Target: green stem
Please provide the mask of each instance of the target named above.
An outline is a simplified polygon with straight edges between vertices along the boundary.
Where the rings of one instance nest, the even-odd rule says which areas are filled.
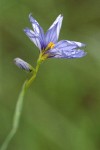
[[[25,93],[26,86],[26,82],[25,82],[20,93],[17,101],[14,115],[13,120],[12,128],[10,132],[6,138],[3,144],[2,145],[0,150],[6,150],[8,146],[9,143],[15,134],[18,128],[19,124],[19,122],[21,114],[23,102],[24,97]]]
[[[10,142],[14,136],[17,131],[18,127],[19,127],[19,123],[21,115],[23,105],[23,101],[26,90],[28,89],[36,77],[37,73],[41,63],[41,53],[39,56],[39,59],[38,59],[36,67],[34,72],[33,73],[32,77],[28,80],[26,81],[25,82],[19,95],[16,106],[13,119],[12,128],[10,132],[6,138],[3,144],[2,145],[0,150],[6,150]]]
[[[26,88],[29,88],[32,83],[36,77],[38,70],[42,61],[41,60],[41,54],[40,52],[39,58],[38,58],[36,67],[33,73],[33,75],[28,81],[27,79]]]

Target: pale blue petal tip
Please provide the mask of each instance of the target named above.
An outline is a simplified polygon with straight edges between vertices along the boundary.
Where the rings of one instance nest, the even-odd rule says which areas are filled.
[[[29,14],[29,20],[32,16],[32,13]]]
[[[25,33],[29,31],[29,28],[26,28],[22,30],[25,32]]]

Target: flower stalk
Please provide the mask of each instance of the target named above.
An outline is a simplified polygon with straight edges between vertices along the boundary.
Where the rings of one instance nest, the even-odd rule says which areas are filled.
[[[43,60],[42,59],[41,54],[40,52],[39,58],[38,58],[36,67],[32,73],[33,74],[31,78],[30,79],[26,81],[26,88],[29,88],[32,83],[36,77],[37,75],[37,73],[41,64]]]
[[[18,129],[21,115],[22,110],[23,106],[23,102],[25,94],[28,89],[31,85],[32,83],[35,79],[37,75],[37,73],[39,69],[41,62],[42,64],[41,55],[39,55],[39,59],[37,60],[37,64],[35,69],[34,69],[32,73],[32,77],[30,79],[25,81],[23,85],[22,89],[20,93],[17,101],[15,110],[13,118],[12,128],[10,132],[3,143],[0,149],[1,150],[7,150],[8,146],[9,145],[11,141]]]

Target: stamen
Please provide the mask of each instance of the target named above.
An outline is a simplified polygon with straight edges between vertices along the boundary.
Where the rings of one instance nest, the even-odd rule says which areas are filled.
[[[48,50],[54,48],[55,44],[52,42],[51,42],[47,45],[46,50]]]
[[[50,50],[50,49],[54,48],[55,44],[53,42],[49,42],[49,43],[45,49],[43,51],[42,49],[41,55],[41,59],[42,61],[48,58],[49,56],[49,55],[46,51]]]
[[[47,47],[51,49],[56,45],[52,42],[50,42]]]

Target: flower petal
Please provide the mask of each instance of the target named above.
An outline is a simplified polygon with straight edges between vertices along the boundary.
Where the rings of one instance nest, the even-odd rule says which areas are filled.
[[[37,35],[31,30],[27,28],[25,29],[24,30],[25,34],[29,37],[32,42],[34,42],[34,43],[41,51],[41,41],[39,36]]]
[[[63,40],[59,42],[58,42],[53,49],[51,49],[48,51],[46,52],[48,53],[50,57],[59,58],[78,58],[82,57],[86,55],[86,51],[85,53],[84,51],[79,49],[80,48],[86,45],[80,42],[71,41]]]
[[[37,33],[40,38],[41,42],[41,47],[42,45],[41,50],[43,47],[45,42],[44,38],[45,40],[44,33],[44,32],[42,28],[39,24],[31,15],[30,13],[29,17],[30,21],[32,24],[32,26],[36,35]]]
[[[80,58],[86,55],[86,52],[82,51],[84,50],[77,49],[79,50],[74,49],[70,51],[63,51],[63,50],[58,52],[54,54],[54,57],[52,53],[51,57],[58,58]]]
[[[49,42],[53,42],[56,43],[59,37],[59,35],[62,23],[63,17],[62,15],[59,15],[54,22],[50,27],[47,32],[45,36],[46,40],[46,42],[47,46]]]
[[[62,40],[60,41],[58,43],[57,42],[55,47],[61,49],[62,49],[62,48],[67,50],[68,48],[68,50],[71,49],[76,48],[80,48],[85,46],[86,45],[80,42],[72,41],[66,40]]]

